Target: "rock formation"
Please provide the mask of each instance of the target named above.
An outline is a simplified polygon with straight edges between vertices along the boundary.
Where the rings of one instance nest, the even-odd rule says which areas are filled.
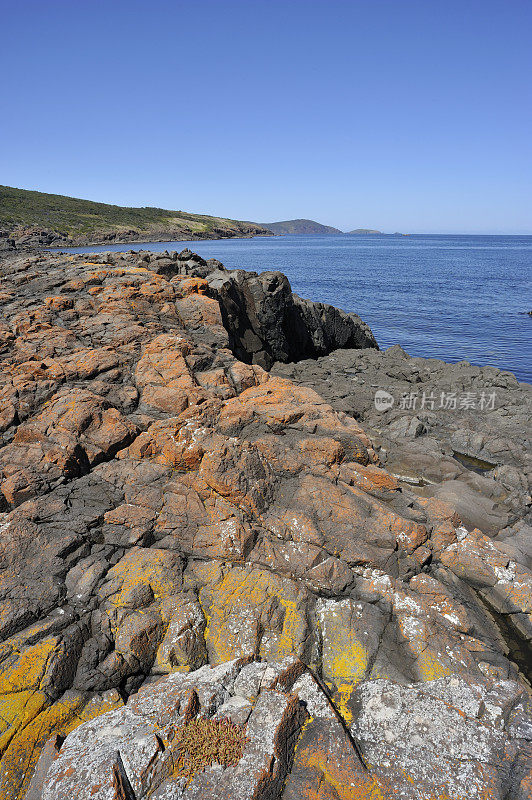
[[[1,265],[0,526],[1,648],[0,799],[9,800],[276,799],[526,800],[532,787],[532,720],[529,689],[517,652],[529,635],[532,581],[517,510],[499,532],[479,529],[460,517],[452,495],[422,494],[386,469],[396,456],[365,432],[350,410],[302,383],[264,370],[274,362],[324,354],[345,345],[366,358],[383,359],[368,328],[357,317],[294,297],[280,273],[231,273],[186,251],[182,253],[79,256],[6,253]]]
[[[338,347],[365,348],[378,348],[370,328],[355,313],[347,314],[329,305],[303,299],[292,293],[288,279],[281,272],[264,272],[259,275],[241,270],[229,272],[216,270],[207,277],[211,291],[219,301],[224,325],[229,334],[229,344],[236,357],[247,363],[257,363],[267,369],[277,360],[288,362],[325,355]]]
[[[508,790],[516,796],[527,797],[526,762],[521,751],[532,721],[532,714],[528,712],[526,692],[514,681],[483,678],[444,677],[427,683],[404,685],[385,679],[360,682],[349,699],[350,722],[340,716],[325,687],[301,661],[288,657],[281,661],[265,662],[234,660],[215,667],[206,666],[188,674],[176,673],[142,687],[125,705],[80,725],[61,743],[52,740],[39,759],[31,792],[45,800],[99,800],[110,796],[160,800],[279,798],[286,800],[309,798],[462,797],[466,785],[469,798],[498,797]]]
[[[354,417],[362,424],[378,449],[380,461],[402,481],[411,484],[417,493],[451,501],[465,524],[497,538],[512,539],[517,547],[516,531],[523,529],[520,541],[525,544],[523,523],[532,521],[530,490],[531,478],[529,422],[532,415],[532,392],[529,384],[519,384],[514,375],[493,367],[475,367],[466,362],[447,364],[439,360],[409,357],[398,345],[383,351],[339,350],[314,360],[303,360],[296,364],[275,364],[272,372],[315,390],[337,410]],[[392,404],[378,409],[374,399],[379,392],[385,392]],[[527,556],[532,564],[532,544],[529,537]]]

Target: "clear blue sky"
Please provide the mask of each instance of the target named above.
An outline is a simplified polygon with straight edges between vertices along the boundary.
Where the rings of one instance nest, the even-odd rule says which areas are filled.
[[[1,49],[0,183],[125,205],[151,205],[261,221],[306,217],[342,228],[375,227],[388,231],[532,233],[532,0],[363,0],[315,2],[308,0],[193,0],[0,0]]]

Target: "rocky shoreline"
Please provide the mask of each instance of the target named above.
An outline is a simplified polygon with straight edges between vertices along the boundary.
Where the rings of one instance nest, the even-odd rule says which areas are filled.
[[[105,231],[93,233],[89,235],[63,236],[53,229],[41,228],[33,226],[21,227],[15,229],[0,231],[0,251],[19,249],[25,251],[35,248],[43,248],[82,247],[121,244],[146,244],[173,241],[192,241],[213,240],[231,238],[253,238],[257,236],[271,236],[276,235],[251,223],[248,226],[236,223],[233,229],[226,227],[203,232],[187,231],[184,236],[183,227],[177,228],[161,227],[160,231],[148,232],[141,232],[137,230]]]
[[[466,362],[450,364],[434,359],[411,357],[397,345],[384,351],[340,349],[318,359],[289,364],[275,363],[271,372],[313,389],[337,410],[355,418],[371,437],[381,461],[392,474],[422,496],[439,498],[453,502],[464,523],[492,536],[522,521],[532,522],[530,490],[531,479],[529,421],[532,415],[532,386],[518,382],[512,373],[492,367],[475,367]],[[385,403],[394,402],[390,407],[376,408],[375,396],[386,391]]]
[[[0,800],[211,800],[363,800],[528,800],[532,790],[532,708],[529,679],[532,589],[527,423],[532,389],[507,372],[410,357],[397,347],[381,352],[370,330],[358,316],[296,297],[283,274],[231,272],[192,253],[48,254],[5,249],[2,259],[0,346],[0,627],[1,631]]]
[[[121,243],[141,243],[230,238],[245,238],[272,234],[263,227],[252,222],[151,207],[126,207],[0,185],[0,251],[12,249],[75,247]]]

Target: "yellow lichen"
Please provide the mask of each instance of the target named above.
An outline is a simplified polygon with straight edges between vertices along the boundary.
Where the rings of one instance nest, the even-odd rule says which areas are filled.
[[[176,575],[169,566],[168,561],[169,557],[168,552],[156,549],[132,548],[109,572],[109,578],[114,578],[120,581],[120,588],[108,601],[118,608],[129,607],[131,600],[131,593],[142,585],[149,585],[156,601],[176,594]]]
[[[43,689],[43,684],[49,662],[58,645],[59,641],[57,637],[49,637],[26,649],[22,654],[13,653],[0,675],[0,754],[2,754],[17,732],[29,724],[50,702]]]
[[[329,648],[333,651],[328,659],[326,669],[327,673],[335,682],[340,679],[344,678],[356,683],[364,678],[368,666],[369,656],[368,652],[358,639],[354,638],[350,631],[345,631],[345,636],[336,638],[332,641],[328,640]]]
[[[48,739],[55,733],[65,736],[83,723],[111,710],[122,706],[123,702],[116,691],[109,692],[103,696],[96,696],[87,702],[87,696],[80,692],[70,691],[52,705],[43,709],[26,725],[22,724],[12,738],[3,755],[0,776],[0,800],[18,800],[24,797],[41,750]]]
[[[304,610],[298,607],[297,593],[291,585],[274,575],[263,571],[234,568],[215,587],[207,587],[200,592],[200,600],[207,622],[205,638],[212,663],[217,664],[253,653],[258,649],[258,654],[265,659],[281,659],[292,654],[300,655],[302,647],[308,633]]]
[[[2,754],[18,731],[26,727],[49,703],[47,696],[42,692],[31,689],[5,695],[0,702],[0,722],[2,732],[0,736],[0,754]]]
[[[28,648],[15,659],[17,660],[0,673],[0,695],[18,691],[30,687],[38,687],[45,672],[48,660],[60,641],[57,637],[49,637]]]
[[[447,665],[442,662],[435,653],[425,649],[417,658],[417,667],[419,672],[419,676],[422,681],[432,681],[452,674],[453,670]]]
[[[338,710],[348,727],[353,721],[353,713],[350,707],[349,703],[355,687],[352,683],[342,683],[338,685],[336,694],[332,697]]]

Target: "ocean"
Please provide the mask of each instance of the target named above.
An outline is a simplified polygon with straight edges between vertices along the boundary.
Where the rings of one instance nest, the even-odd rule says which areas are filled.
[[[381,235],[292,235],[279,237],[115,245],[72,248],[70,252],[145,250],[159,251],[189,248],[205,258],[217,258],[227,267],[259,271],[279,270],[287,275],[295,292],[303,297],[331,304],[360,315],[371,327],[381,349],[398,343],[411,355],[437,358],[453,363],[464,360],[479,366],[490,365],[514,372],[519,380],[532,383],[532,317],[527,313],[531,310],[532,236],[415,235],[405,236]]]

